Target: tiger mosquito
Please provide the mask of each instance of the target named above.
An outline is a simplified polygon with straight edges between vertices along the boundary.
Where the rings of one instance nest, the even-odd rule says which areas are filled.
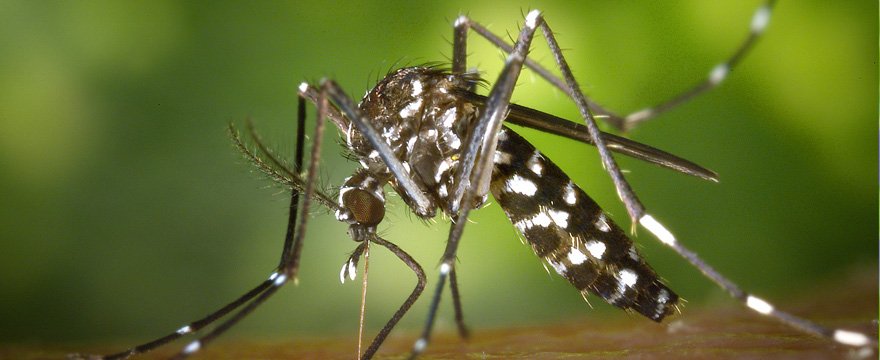
[[[756,43],[766,29],[775,0],[768,0],[753,14],[749,34],[730,58],[714,67],[704,81],[661,104],[621,117],[583,95],[547,22],[538,10],[530,11],[513,46],[470,18],[461,15],[454,22],[452,69],[429,66],[406,67],[389,73],[356,105],[333,80],[323,79],[317,87],[303,82],[299,88],[297,145],[292,164],[288,164],[267,147],[249,122],[248,131],[256,149],[249,149],[231,124],[230,135],[243,156],[272,179],[292,189],[288,226],[279,266],[266,280],[225,306],[162,337],[115,354],[101,356],[72,354],[71,358],[122,359],[151,350],[198,331],[237,310],[229,318],[183,348],[174,358],[188,358],[233,326],[291,280],[296,282],[309,210],[313,201],[335,212],[337,220],[349,224],[349,236],[358,244],[340,271],[340,280],[355,279],[357,264],[369,242],[388,249],[410,268],[419,281],[409,296],[377,335],[360,358],[371,359],[393,328],[425,289],[426,277],[419,263],[397,246],[375,233],[385,214],[384,186],[389,184],[411,210],[421,219],[432,219],[438,210],[452,220],[447,245],[439,265],[439,276],[421,337],[414,343],[410,358],[415,358],[427,348],[442,293],[448,278],[459,335],[467,338],[455,268],[456,254],[470,211],[484,205],[490,192],[536,254],[584,295],[596,295],[618,308],[634,311],[658,323],[677,310],[679,298],[646,263],[632,241],[620,227],[552,161],[502,122],[533,128],[595,146],[632,223],[632,232],[638,223],[746,307],[799,330],[848,346],[875,351],[877,339],[856,331],[828,328],[777,309],[770,303],[740,289],[680,243],[668,229],[646,211],[609,152],[613,151],[709,181],[717,181],[716,173],[664,151],[598,130],[595,119],[600,118],[619,130],[628,130],[719,85]],[[526,66],[571,98],[579,109],[583,125],[509,102],[522,68]],[[336,200],[315,188],[325,118],[330,120],[343,135],[345,144],[362,167],[344,181]],[[508,54],[502,71],[486,97],[474,91],[483,81],[476,72],[466,70],[468,32],[473,31]],[[527,57],[533,36],[540,28],[563,78]],[[318,109],[308,168],[303,172],[305,101],[311,101]]]

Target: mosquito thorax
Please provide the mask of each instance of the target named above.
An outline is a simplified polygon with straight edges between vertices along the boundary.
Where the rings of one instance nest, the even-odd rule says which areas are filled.
[[[480,79],[474,74],[454,74],[438,68],[421,66],[399,69],[389,74],[366,94],[359,105],[359,110],[386,142],[422,191],[431,201],[431,211],[416,214],[423,218],[433,217],[437,207],[445,213],[450,214],[450,197],[462,147],[468,134],[468,130],[479,115],[479,108],[474,104],[465,100],[460,94],[470,91]],[[414,209],[411,198],[398,188],[396,182],[377,152],[357,129],[351,126],[346,131],[346,144],[365,169],[376,176],[390,179],[391,184],[409,206]],[[481,205],[485,198],[474,200],[474,207]]]

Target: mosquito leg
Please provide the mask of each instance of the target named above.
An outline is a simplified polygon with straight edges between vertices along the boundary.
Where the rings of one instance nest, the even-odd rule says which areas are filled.
[[[316,193],[315,188],[325,121],[328,106],[328,102],[326,97],[327,91],[326,87],[322,87],[321,96],[317,105],[317,116],[312,143],[309,166],[307,171],[301,210],[304,216],[300,216],[295,228],[290,223],[298,219],[294,217],[289,217],[288,234],[292,236],[291,243],[290,256],[282,257],[290,261],[285,263],[282,270],[296,282],[303,242],[305,235],[307,221],[313,193]],[[302,168],[302,152],[295,155],[299,158],[295,162],[295,170]],[[304,115],[304,103],[300,102],[298,113]],[[300,134],[305,131],[303,127],[304,120],[299,120]],[[297,139],[302,139],[305,135],[299,134]],[[301,151],[298,146],[297,151]]]
[[[185,346],[173,359],[183,359],[199,351],[210,342],[236,324],[277,291],[287,281],[287,277],[283,274],[273,273],[271,286],[231,317],[213,329],[207,334]]]
[[[545,21],[541,21],[540,25],[544,36],[567,85],[571,91],[570,95],[576,104],[588,130],[590,137],[598,150],[604,167],[609,174],[615,186],[618,195],[624,204],[631,221],[633,231],[637,222],[644,217],[645,211],[644,207],[622,174],[616,162],[611,155],[588,107],[586,99],[573,75],[549,26]]]
[[[657,105],[634,112],[622,118],[618,117],[611,119],[612,125],[621,130],[627,131],[646,121],[655,117],[660,114],[676,107],[718,86],[742,59],[754,46],[763,33],[769,23],[772,9],[775,4],[776,0],[769,0],[757,9],[752,17],[749,34],[729,58],[713,67],[705,79],[688,90],[682,92],[668,100]]]
[[[164,345],[181,337],[198,331],[209,325],[267,291],[273,285],[278,275],[277,271],[272,276],[238,298],[218,310],[207,315],[180,328],[174,332],[154,340],[134,347],[119,353],[102,356],[86,356],[75,354],[70,355],[69,358],[81,358],[86,357],[110,360],[119,359],[125,359],[133,355],[147,352]],[[302,163],[302,131],[305,118],[304,100],[300,97],[298,116],[298,129],[299,133],[294,166],[296,168],[300,168]],[[291,248],[291,229],[289,225],[285,241],[279,268],[283,268]],[[296,219],[296,204],[298,203],[299,191],[292,190],[290,219]]]
[[[457,273],[454,268],[450,272],[450,286],[455,312],[455,318],[459,334],[461,338],[466,339],[470,336],[469,330],[465,324],[464,319],[461,302],[457,277]]]
[[[849,330],[827,328],[813,322],[779,310],[766,301],[744,291],[705,262],[695,253],[679,243],[671,233],[666,231],[657,237],[662,243],[672,249],[700,271],[708,278],[748,308],[762,315],[774,318],[787,325],[805,332],[829,339],[843,345],[876,349],[878,345],[877,338]]]
[[[469,28],[469,19],[465,16],[461,16],[454,21],[453,50],[453,60],[452,71],[457,74],[461,74],[467,72],[467,36]],[[456,271],[453,268],[450,274],[450,287],[454,306],[455,316],[459,334],[464,339],[469,338],[469,331],[464,321],[464,319],[459,290]],[[472,87],[471,91],[475,90]]]
[[[386,248],[393,253],[412,269],[419,281],[409,296],[386,324],[379,332],[363,355],[361,359],[370,359],[382,344],[390,332],[418,298],[424,290],[426,283],[426,276],[420,265],[409,255],[397,246],[377,236],[373,236],[370,241]]]
[[[467,60],[467,36],[470,25],[470,21],[466,16],[462,15],[457,18],[454,23],[453,36],[453,47],[452,72],[456,74],[461,74],[466,72]]]
[[[288,225],[286,230],[285,241],[280,262],[280,267],[283,267],[290,262],[298,264],[299,248],[296,252],[293,248],[294,230],[294,225],[298,215],[297,210],[299,202],[299,197],[298,192],[294,192],[291,198],[289,209]],[[306,105],[303,97],[299,96],[297,103],[297,124],[293,171],[298,174],[302,168],[304,154]],[[318,117],[317,121],[322,123],[323,119]],[[291,259],[292,254],[296,256],[296,260]],[[295,267],[292,272],[298,272]],[[253,135],[256,132],[251,129]],[[265,148],[262,144],[260,148]]]
[[[525,24],[518,38],[515,51],[509,55],[503,70],[491,91],[485,107],[480,118],[471,129],[466,141],[466,146],[460,161],[460,172],[456,174],[455,187],[452,199],[451,212],[455,214],[444,254],[441,260],[439,277],[436,290],[429,309],[429,315],[421,337],[414,345],[410,358],[414,358],[424,351],[429,341],[440,298],[447,276],[453,270],[458,244],[464,229],[473,199],[483,196],[487,193],[494,153],[497,146],[498,132],[508,107],[514,86],[521,70],[538,23],[540,19],[540,12],[532,11],[527,15]],[[475,163],[478,156],[482,163]]]
[[[514,52],[514,47],[501,38],[496,35],[480,24],[471,20],[464,16],[460,16],[456,22],[462,27],[466,27],[473,30],[478,34],[497,47],[508,53]],[[534,71],[540,76],[568,95],[571,95],[571,90],[564,81],[553,74],[545,67],[531,59],[527,58],[525,61],[525,65]],[[616,118],[622,120],[619,116],[615,115],[610,111],[605,109],[599,104],[587,99],[591,110],[607,116],[611,119]]]
[[[630,130],[639,124],[694,98],[699,95],[719,85],[744,56],[752,49],[768,25],[772,8],[777,0],[767,0],[754,14],[751,21],[750,33],[744,42],[739,45],[733,55],[724,62],[715,66],[704,81],[689,89],[658,105],[640,110],[624,116],[614,113],[588,98],[584,98],[592,111],[598,114],[602,114],[607,123],[620,130]],[[494,34],[482,25],[462,16],[455,23],[466,23],[462,27],[470,28],[495,46],[508,53],[513,52],[513,47],[503,39]],[[565,82],[554,75],[546,68],[531,59],[526,59],[525,65],[534,71],[540,76],[568,95],[572,95],[572,89]]]
[[[270,286],[239,311],[205,335],[184,347],[174,358],[181,359],[188,357],[201,349],[244,318],[271,296],[290,279],[296,280],[308,216],[293,217],[289,218],[288,230],[285,239],[284,249],[290,252],[282,255],[282,263],[279,268],[267,281],[271,282]],[[310,162],[304,187],[301,212],[307,215],[315,187],[325,116],[327,105],[326,97],[322,96],[323,100],[318,102],[318,114],[311,152]],[[293,168],[298,169],[302,168],[303,150],[297,146]],[[304,109],[302,104],[297,115],[303,115],[298,121],[299,125],[298,132],[304,132]],[[292,205],[298,203],[300,193],[295,191],[292,194]],[[299,134],[297,138],[303,138]]]
[[[212,313],[201,319],[192,322],[165,336],[118,353],[100,356],[96,355],[73,354],[67,355],[68,359],[93,359],[114,360],[125,359],[131,356],[147,352],[160,347],[183,336],[197,331],[201,329],[239,307],[264,291],[271,285],[271,281],[268,280],[263,282],[237,299],[231,302],[222,308]]]

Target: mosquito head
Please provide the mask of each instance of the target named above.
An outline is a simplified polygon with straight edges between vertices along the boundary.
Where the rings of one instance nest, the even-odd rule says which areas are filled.
[[[352,216],[354,222],[363,226],[374,227],[383,220],[385,212],[385,205],[384,200],[377,197],[369,191],[358,189],[352,189],[341,196],[342,198],[342,205],[351,212]]]

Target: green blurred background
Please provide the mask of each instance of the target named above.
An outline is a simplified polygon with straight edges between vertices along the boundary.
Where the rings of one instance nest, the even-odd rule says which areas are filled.
[[[667,98],[701,79],[743,39],[758,1],[614,2],[452,1],[433,4],[407,1],[339,2],[0,2],[0,251],[0,341],[143,341],[171,330],[226,303],[269,275],[278,260],[287,214],[287,196],[251,170],[230,145],[225,125],[253,117],[269,142],[285,153],[292,149],[297,83],[331,76],[357,98],[391,67],[448,59],[450,55],[451,21],[464,12],[499,34],[515,33],[530,5],[542,8],[587,94],[619,112],[634,111]],[[631,132],[632,137],[713,168],[722,176],[719,184],[704,182],[629,159],[618,159],[647,207],[685,243],[742,286],[783,304],[793,296],[859,269],[874,271],[878,252],[877,1],[830,2],[818,1],[781,1],[764,40],[720,88]],[[628,316],[594,298],[592,310],[562,278],[548,274],[495,205],[475,213],[459,253],[465,313],[474,329],[576,318],[594,322]],[[339,284],[337,271],[355,245],[331,215],[316,210],[305,249],[300,285],[285,289],[231,333],[235,336],[355,335],[360,283]],[[526,136],[551,157],[627,229],[625,214],[592,148],[525,130]],[[447,232],[445,223],[426,227],[395,198],[381,232],[422,262],[432,283]],[[685,309],[734,303],[698,273],[647,235],[638,240],[651,263],[689,303]],[[379,328],[416,282],[404,265],[384,251],[373,251],[367,316],[371,328]],[[526,71],[513,97],[516,102],[576,120],[576,108],[560,94]],[[356,165],[342,159],[334,134],[328,134],[321,182],[336,186]],[[472,35],[470,65],[478,66],[490,80],[496,77],[503,55]],[[411,330],[422,324],[428,297],[424,297],[400,325]],[[440,329],[451,330],[452,314],[446,297],[440,318]],[[533,56],[549,66],[552,60],[538,38]]]

